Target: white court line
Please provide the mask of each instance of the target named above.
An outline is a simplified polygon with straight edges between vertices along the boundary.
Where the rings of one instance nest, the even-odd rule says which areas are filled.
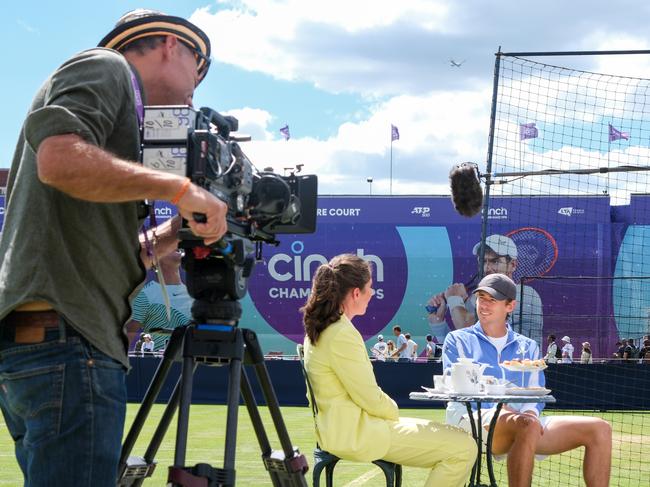
[[[373,468],[362,475],[356,479],[344,485],[344,487],[355,487],[363,485],[368,481],[375,477],[382,472],[380,468]]]

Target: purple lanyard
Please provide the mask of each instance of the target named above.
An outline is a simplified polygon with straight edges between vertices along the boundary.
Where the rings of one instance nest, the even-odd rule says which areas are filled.
[[[141,92],[139,84],[135,75],[131,69],[130,71],[131,81],[133,86],[135,102],[136,106],[136,112],[140,129],[142,130],[144,115],[144,106]]]
[[[133,88],[139,128],[141,133],[143,128],[144,110],[144,106],[142,98],[142,95],[138,81],[132,69],[130,71],[130,75]],[[148,236],[148,234],[145,228],[142,229],[144,237],[146,252],[148,257],[154,257],[153,252],[153,245]],[[154,201],[149,206],[149,210],[150,228],[153,228],[157,225],[154,208]]]

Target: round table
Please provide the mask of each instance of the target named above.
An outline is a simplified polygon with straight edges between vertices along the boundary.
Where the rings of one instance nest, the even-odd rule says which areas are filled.
[[[555,398],[551,395],[512,395],[508,394],[500,395],[477,394],[473,395],[459,394],[452,392],[442,392],[438,393],[417,391],[409,394],[409,399],[420,401],[447,402],[460,402],[465,404],[470,418],[473,418],[472,403],[476,403],[479,426],[481,423],[481,403],[496,403],[495,413],[490,421],[486,443],[487,468],[490,484],[481,484],[481,461],[483,445],[482,440],[482,427],[477,428],[474,421],[470,420],[472,435],[478,447],[477,459],[473,468],[468,487],[498,487],[496,481],[493,470],[491,449],[493,434],[500,411],[504,403],[552,403],[556,402]]]

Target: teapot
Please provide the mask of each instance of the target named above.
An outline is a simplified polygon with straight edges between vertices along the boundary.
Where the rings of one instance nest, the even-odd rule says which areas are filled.
[[[479,394],[481,391],[481,379],[484,371],[489,365],[485,364],[474,363],[471,358],[458,358],[458,361],[451,366],[451,384],[454,391],[459,394]]]

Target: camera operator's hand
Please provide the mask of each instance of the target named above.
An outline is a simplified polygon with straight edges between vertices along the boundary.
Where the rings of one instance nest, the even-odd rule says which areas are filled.
[[[207,191],[191,182],[176,204],[181,216],[188,221],[188,225],[194,234],[204,238],[204,243],[207,245],[217,242],[227,231],[227,224],[226,217],[228,209],[225,203]],[[205,215],[206,221],[201,223],[194,220],[194,214],[198,214]]]

